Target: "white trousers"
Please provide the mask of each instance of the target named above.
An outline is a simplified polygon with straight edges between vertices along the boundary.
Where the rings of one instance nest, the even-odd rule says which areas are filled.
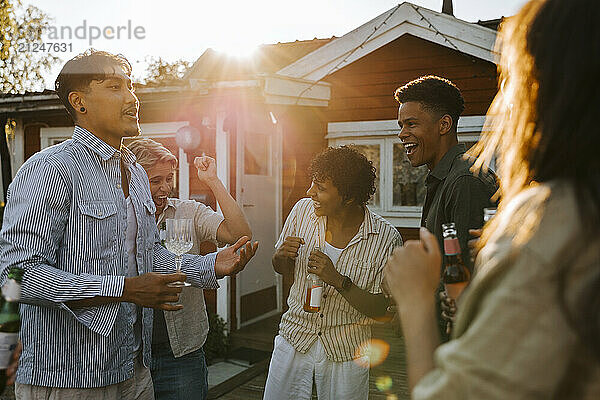
[[[274,350],[272,354],[263,400],[311,400],[313,384],[313,376],[319,400],[367,400],[369,391],[369,369],[362,367],[353,361],[341,362],[335,362],[328,360],[320,338],[315,342],[306,354],[296,351],[293,346],[278,334],[275,339]]]

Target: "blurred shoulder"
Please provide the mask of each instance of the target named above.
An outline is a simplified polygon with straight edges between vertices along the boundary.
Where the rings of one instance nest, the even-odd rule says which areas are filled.
[[[545,263],[553,264],[559,254],[575,240],[583,234],[581,217],[578,208],[577,200],[573,188],[569,183],[557,181],[532,186],[522,191],[511,199],[504,209],[499,211],[497,224],[490,238],[490,243],[506,241],[513,248],[526,248],[537,256],[539,260]]]

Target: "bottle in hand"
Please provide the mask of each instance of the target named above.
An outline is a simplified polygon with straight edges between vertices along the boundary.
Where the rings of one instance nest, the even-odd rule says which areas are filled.
[[[442,225],[444,243],[445,263],[445,268],[442,275],[442,278],[447,296],[453,304],[467,285],[471,275],[469,270],[464,263],[462,259],[460,247],[456,231],[455,223],[448,223]],[[450,333],[451,327],[451,322],[448,322],[446,328],[447,333]]]
[[[21,323],[19,311],[19,302],[21,295],[21,283],[24,271],[20,268],[16,267],[12,267],[9,271],[7,280],[2,289],[2,295],[0,301],[0,393],[3,392],[6,382],[6,370],[11,362],[12,354],[17,345]]]
[[[314,274],[310,273],[307,276],[307,288],[305,300],[303,307],[304,311],[311,313],[315,313],[320,311],[321,307],[321,301],[323,289],[323,282],[320,277]],[[320,250],[318,247],[316,250]]]

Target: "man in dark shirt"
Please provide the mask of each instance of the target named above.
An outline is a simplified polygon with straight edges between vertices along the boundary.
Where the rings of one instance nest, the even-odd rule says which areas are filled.
[[[491,170],[474,173],[469,170],[475,161],[464,157],[465,149],[464,145],[458,143],[457,132],[458,119],[464,108],[464,100],[458,88],[449,80],[434,76],[425,76],[410,82],[396,90],[395,97],[399,104],[398,121],[400,129],[399,136],[406,151],[407,156],[413,167],[427,164],[429,171],[426,181],[426,196],[420,224],[435,234],[443,250],[442,224],[452,222],[456,223],[457,233],[465,264],[472,271],[473,267],[467,244],[469,239],[469,229],[481,228],[483,221],[483,209],[487,207],[495,207],[496,203],[491,199],[497,189],[496,177]],[[441,329],[442,337],[446,339],[445,329]]]

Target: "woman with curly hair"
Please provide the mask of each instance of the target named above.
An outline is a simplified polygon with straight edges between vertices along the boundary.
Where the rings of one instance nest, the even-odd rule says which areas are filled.
[[[600,54],[595,46],[600,42],[600,7],[593,0],[534,0],[525,5],[517,15],[504,22],[500,34],[500,89],[490,108],[491,128],[480,143],[478,165],[484,165],[494,154],[498,155],[501,199],[497,215],[483,230],[474,278],[459,301],[452,340],[435,350],[439,342],[435,325],[434,293],[439,277],[440,254],[436,239],[425,230],[421,232],[421,241],[411,241],[394,252],[386,269],[386,280],[397,303],[407,349],[408,371],[414,399],[600,399],[600,158],[597,153],[600,145],[597,123],[600,86],[592,82],[600,72]]]
[[[381,289],[383,267],[393,249],[402,244],[400,234],[390,223],[370,211],[365,205],[375,191],[375,168],[366,157],[351,147],[344,146],[339,148],[328,148],[313,159],[310,168],[312,183],[305,198],[297,202],[288,217],[278,241],[272,261],[276,273],[294,275],[294,281],[287,301],[289,309],[282,317],[279,334],[276,338],[263,399],[283,400],[288,399],[310,399],[314,382],[319,399],[367,399],[369,386],[369,361],[365,352],[365,344],[370,339],[372,318],[384,317],[388,303]],[[325,282],[319,312],[305,312],[303,306],[309,286],[306,277],[310,273],[318,276]]]

